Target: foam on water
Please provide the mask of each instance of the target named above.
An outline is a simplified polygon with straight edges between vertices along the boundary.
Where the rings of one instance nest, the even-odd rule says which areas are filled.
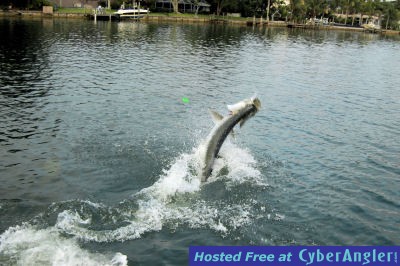
[[[0,237],[0,265],[3,261],[10,265],[56,265],[60,266],[67,265],[69,266],[74,265],[101,265],[120,266],[127,265],[127,257],[121,253],[117,253],[108,255],[96,254],[91,253],[81,248],[75,239],[69,239],[61,236],[57,229],[53,227],[45,229],[38,229],[33,226],[25,223],[24,225],[12,227],[5,231]]]
[[[217,160],[215,169],[210,178],[210,182],[202,185],[197,175],[201,153],[205,147],[201,145],[189,154],[183,154],[176,158],[169,169],[164,170],[158,181],[151,186],[143,189],[132,197],[138,205],[138,209],[133,213],[126,215],[127,225],[118,227],[112,230],[90,230],[90,218],[84,218],[77,212],[66,210],[60,213],[55,226],[61,231],[86,241],[106,242],[111,241],[123,241],[140,238],[145,232],[160,231],[166,223],[170,226],[186,225],[192,228],[208,228],[225,234],[229,233],[227,228],[234,229],[251,222],[250,215],[253,202],[236,204],[228,204],[220,200],[211,202],[194,196],[200,191],[202,186],[208,186],[221,178],[226,179],[227,186],[231,186],[245,182],[250,182],[258,186],[265,186],[261,178],[261,174],[254,166],[256,162],[249,152],[229,142],[221,151],[222,159]],[[227,176],[218,175],[222,168],[228,168]],[[120,207],[121,216],[123,211]]]
[[[94,255],[78,246],[79,240],[100,242],[123,241],[140,238],[144,233],[162,230],[166,226],[170,228],[185,226],[192,228],[209,228],[224,237],[234,230],[250,223],[254,217],[252,210],[256,200],[237,203],[226,202],[222,199],[210,200],[201,197],[201,189],[212,189],[212,183],[220,180],[225,183],[227,187],[248,182],[257,186],[265,186],[260,173],[255,167],[256,162],[249,152],[231,143],[227,142],[221,150],[222,159],[217,160],[216,165],[209,182],[202,185],[197,175],[201,151],[205,148],[201,145],[189,154],[185,153],[178,156],[168,169],[164,170],[158,181],[151,186],[143,189],[118,205],[111,207],[87,201],[78,201],[82,208],[71,207],[61,210],[53,206],[54,210],[58,213],[55,225],[44,229],[36,229],[31,225],[18,226],[8,229],[1,237],[0,257],[5,256],[21,264],[27,261],[37,261],[37,264],[74,265],[75,261],[85,261],[84,265],[126,265],[127,261],[125,255],[119,253],[112,255]],[[98,224],[113,224],[103,229]],[[105,213],[101,218],[93,217]],[[223,175],[223,169],[227,169],[227,173]]]
[[[156,198],[161,201],[167,201],[169,197],[174,195],[177,193],[191,193],[200,190],[200,181],[194,173],[190,171],[191,167],[194,167],[197,161],[195,154],[183,154],[176,160],[168,170],[164,170],[164,173],[158,181],[150,187],[143,189],[139,193],[148,195],[152,197]]]
[[[246,182],[251,182],[259,186],[266,186],[265,180],[262,180],[262,176],[260,172],[256,167],[256,161],[249,151],[245,149],[239,147],[235,145],[229,141],[226,141],[220,153],[225,162],[224,162],[228,168],[227,181],[228,179],[228,185],[236,184],[240,184]]]

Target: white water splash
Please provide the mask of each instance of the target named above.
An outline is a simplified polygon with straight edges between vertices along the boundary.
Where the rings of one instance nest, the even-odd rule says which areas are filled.
[[[118,253],[113,256],[93,254],[79,247],[78,240],[99,242],[124,241],[139,238],[145,233],[163,230],[163,226],[176,227],[184,225],[193,228],[208,228],[224,236],[233,230],[251,223],[252,219],[251,215],[254,202],[231,204],[222,201],[210,201],[196,197],[201,189],[213,188],[211,184],[222,177],[227,186],[232,186],[246,182],[263,185],[260,172],[255,168],[256,161],[247,150],[242,149],[231,143],[227,142],[221,150],[222,159],[218,159],[209,182],[202,184],[197,176],[199,169],[200,154],[202,150],[202,144],[190,154],[181,154],[152,186],[143,189],[133,196],[138,207],[136,211],[128,211],[122,208],[116,207],[116,213],[124,218],[125,224],[109,230],[96,230],[91,228],[92,220],[91,213],[87,213],[84,208],[63,210],[59,212],[55,225],[45,229],[36,229],[30,225],[12,227],[1,235],[0,256],[6,256],[15,261],[17,265],[23,265],[28,261],[43,265],[77,265],[76,261],[84,261],[83,265],[126,265],[127,261],[125,255]],[[107,206],[87,201],[76,201],[83,206],[88,206],[97,213],[107,210]],[[225,168],[229,170],[227,174],[221,176],[220,171]]]
[[[123,241],[140,238],[142,234],[153,231],[160,231],[166,223],[174,221],[174,224],[185,224],[192,228],[208,228],[223,233],[227,233],[229,228],[237,228],[251,222],[250,216],[251,204],[246,205],[245,203],[229,205],[225,203],[223,210],[204,200],[198,200],[194,203],[189,203],[183,206],[172,203],[174,196],[197,193],[204,186],[210,186],[210,182],[202,185],[197,175],[202,148],[201,145],[190,154],[183,154],[174,161],[169,169],[164,171],[159,180],[151,186],[143,189],[135,195],[142,197],[137,201],[139,208],[129,220],[129,225],[119,227],[114,230],[94,231],[87,228],[88,220],[82,218],[75,212],[65,211],[60,213],[55,226],[61,231],[87,241],[105,242],[110,241]],[[211,183],[216,181],[220,170],[226,167],[230,170],[225,178],[229,179],[226,185],[231,186],[249,181],[258,185],[267,185],[262,182],[260,172],[254,167],[256,162],[249,152],[229,143],[220,151],[224,159],[217,159],[217,165],[210,178]]]
[[[227,185],[237,184],[241,184],[245,182],[250,182],[258,186],[268,186],[262,178],[261,172],[256,168],[257,162],[248,150],[239,147],[235,145],[228,141],[226,141],[220,153],[222,158],[224,159],[229,170],[227,177],[230,183]]]
[[[25,225],[12,227],[5,231],[0,237],[0,252],[2,259],[8,258],[8,265],[26,265],[35,266],[52,265],[63,266],[80,265],[95,266],[99,265],[106,266],[122,266],[127,265],[127,256],[120,253],[110,254],[111,255],[94,254],[82,249],[78,244],[76,240],[62,237],[56,229],[52,227],[45,229],[37,229],[30,225],[26,224]]]
[[[176,160],[168,170],[164,170],[164,173],[156,183],[151,186],[140,191],[139,193],[148,195],[161,201],[167,201],[169,197],[173,196],[178,193],[192,193],[200,190],[200,179],[189,171],[191,167],[196,167],[197,161],[196,154],[183,154]]]

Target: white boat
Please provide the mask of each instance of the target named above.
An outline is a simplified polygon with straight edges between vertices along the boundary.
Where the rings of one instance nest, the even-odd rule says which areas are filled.
[[[371,20],[370,22],[366,24],[362,24],[362,27],[367,30],[377,30],[381,29],[380,25],[376,23],[373,23]]]
[[[136,8],[128,8],[120,9],[116,12],[114,14],[118,15],[120,19],[127,18],[133,18],[135,19],[143,17],[144,16],[151,12],[147,9],[143,9],[139,8],[134,7]]]

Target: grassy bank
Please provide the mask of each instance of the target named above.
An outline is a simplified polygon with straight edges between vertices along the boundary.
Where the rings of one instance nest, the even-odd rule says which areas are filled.
[[[219,16],[199,14],[197,15],[189,13],[168,13],[154,12],[150,12],[148,16],[153,17],[167,17],[189,19],[222,19],[238,21],[248,21],[249,19],[250,18],[236,17]],[[92,14],[94,9],[92,8],[59,8],[53,12],[56,12],[54,13],[67,14]],[[107,14],[112,14],[118,10],[107,9],[103,9],[106,15]]]
[[[189,13],[164,13],[156,12],[152,12],[148,15],[150,16],[165,17],[172,17],[189,18],[194,19],[192,18],[207,19],[226,19],[238,21],[245,21],[249,20],[249,18],[241,17],[235,17],[221,16],[209,15],[199,14],[197,15]]]
[[[54,13],[65,14],[92,14],[94,10],[93,8],[57,8],[54,12]],[[103,9],[106,14],[113,14],[117,10]]]
[[[84,8],[56,8],[58,9],[54,10],[55,13],[70,14],[86,14],[94,12],[92,10],[94,9]]]

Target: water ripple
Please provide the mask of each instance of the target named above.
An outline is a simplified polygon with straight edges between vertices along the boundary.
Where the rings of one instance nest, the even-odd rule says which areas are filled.
[[[236,207],[226,213],[223,222],[243,207],[251,216],[241,213],[244,223],[227,222],[234,232],[221,238],[222,223],[213,217],[211,226],[201,216],[195,216],[201,226],[191,224],[192,212],[180,206],[169,220],[173,232],[158,230],[153,241],[146,237],[128,245],[133,250],[143,247],[143,241],[161,242],[176,238],[177,242],[194,241],[202,244],[210,238],[218,244],[324,244],[389,245],[398,243],[400,166],[400,135],[399,40],[361,33],[232,27],[224,25],[199,25],[91,22],[55,20],[47,21],[1,20],[0,28],[4,29],[0,44],[0,166],[1,196],[6,203],[0,209],[8,214],[26,211],[19,205],[26,201],[40,207],[70,199],[85,199],[117,205],[142,189],[156,183],[176,158],[191,151],[205,137],[212,126],[206,109],[215,109],[224,114],[228,113],[225,106],[257,93],[262,103],[262,110],[237,133],[237,144],[254,156],[255,172],[271,186],[264,190],[253,188],[249,183],[237,185],[234,181],[218,180],[198,195],[190,195],[194,202],[200,202],[197,197],[215,198],[218,204],[200,212],[214,217],[225,206]],[[72,210],[76,208],[82,217],[89,214],[79,200],[63,209]],[[103,224],[92,223],[94,228],[104,228],[113,223],[112,212]],[[54,225],[54,217],[43,217],[49,225]],[[182,97],[190,98],[190,103],[182,103]],[[200,235],[195,228],[205,228]],[[137,223],[146,226],[145,220]]]

